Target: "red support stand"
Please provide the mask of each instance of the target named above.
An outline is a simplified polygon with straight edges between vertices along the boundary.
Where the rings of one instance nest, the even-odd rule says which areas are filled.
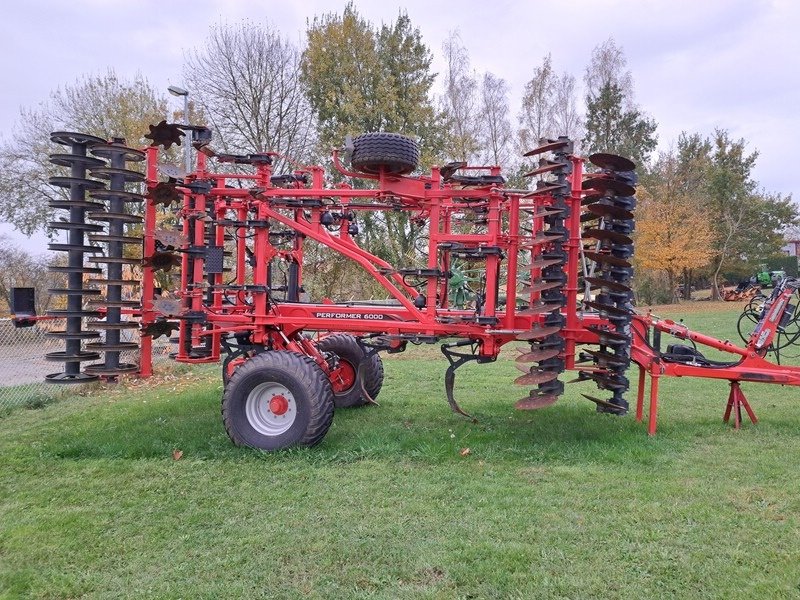
[[[723,420],[727,424],[729,421],[732,412],[734,416],[734,426],[736,430],[740,429],[742,418],[741,409],[744,408],[752,423],[756,424],[758,421],[746,398],[741,390],[739,381],[730,381],[730,392]]]
[[[639,366],[639,374],[637,394],[636,415],[636,421],[640,423],[643,419],[643,406],[645,387],[645,382],[646,370],[641,366]]]

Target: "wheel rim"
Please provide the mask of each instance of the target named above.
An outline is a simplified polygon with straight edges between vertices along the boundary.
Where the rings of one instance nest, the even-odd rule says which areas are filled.
[[[290,390],[283,385],[273,382],[266,382],[258,385],[248,394],[245,407],[246,416],[249,423],[259,434],[270,436],[276,436],[284,433],[290,429],[296,418],[297,412],[295,400]]]
[[[352,364],[346,360],[340,359],[337,369],[332,372],[330,377],[333,390],[335,394],[341,394],[352,389],[356,382],[357,375],[356,370]]]

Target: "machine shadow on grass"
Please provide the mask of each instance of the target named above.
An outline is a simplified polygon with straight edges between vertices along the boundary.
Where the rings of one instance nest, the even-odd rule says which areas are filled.
[[[332,428],[323,443],[313,448],[295,448],[271,454],[232,445],[219,424],[219,392],[207,388],[188,391],[169,398],[134,399],[97,406],[90,410],[65,416],[41,444],[42,454],[61,459],[138,459],[161,458],[172,461],[172,451],[181,450],[183,460],[247,460],[329,462],[347,462],[368,459],[408,460],[435,463],[476,460],[536,462],[554,460],[576,463],[651,462],[665,451],[674,452],[676,446],[685,443],[688,434],[680,434],[680,442],[674,439],[672,428],[667,426],[657,440],[648,440],[643,427],[630,416],[621,418],[597,414],[583,402],[569,396],[556,406],[535,413],[515,411],[502,394],[481,403],[471,400],[477,423],[452,414],[444,401],[432,395],[424,399],[412,399],[389,383],[382,394],[381,406],[337,410]],[[424,383],[433,389],[437,381]],[[465,448],[470,448],[468,455],[460,455]]]

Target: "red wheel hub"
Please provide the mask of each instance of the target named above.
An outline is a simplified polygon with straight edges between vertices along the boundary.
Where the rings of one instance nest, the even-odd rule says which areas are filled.
[[[270,399],[269,404],[269,409],[274,415],[281,416],[287,412],[289,407],[289,403],[287,399],[282,395],[275,395]]]
[[[339,359],[338,368],[331,372],[330,377],[332,386],[334,393],[340,393],[348,390],[355,384],[356,378],[356,370],[349,362]]]

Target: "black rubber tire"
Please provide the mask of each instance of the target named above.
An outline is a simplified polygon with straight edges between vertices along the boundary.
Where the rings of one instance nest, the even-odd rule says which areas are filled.
[[[356,379],[354,383],[348,390],[334,394],[334,404],[336,408],[349,408],[362,406],[368,403],[368,399],[363,394],[360,377],[363,377],[364,387],[370,398],[375,399],[381,390],[384,374],[382,362],[378,354],[374,354],[361,366],[365,359],[365,353],[354,336],[347,334],[335,334],[324,338],[318,343],[318,349],[323,352],[331,352],[337,355],[339,359],[346,361],[355,369]]]
[[[222,401],[222,415],[225,428],[232,441],[238,446],[248,446],[268,451],[280,450],[293,446],[314,446],[322,440],[332,423],[334,407],[332,389],[327,375],[311,358],[293,352],[269,351],[254,356],[238,367],[229,379],[224,391]],[[288,430],[277,435],[267,435],[256,430],[247,418],[246,405],[248,396],[259,384],[272,382],[279,384],[289,390],[294,398],[296,413],[294,421]]]
[[[417,168],[419,160],[419,149],[415,140],[401,134],[381,132],[361,134],[354,139],[351,164],[354,169],[361,172],[375,175],[382,171],[394,175],[407,175]]]

